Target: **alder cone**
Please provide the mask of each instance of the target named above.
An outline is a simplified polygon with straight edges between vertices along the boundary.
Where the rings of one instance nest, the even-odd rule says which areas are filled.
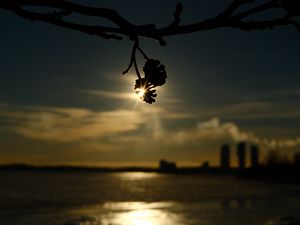
[[[140,97],[143,101],[149,104],[156,102],[155,98],[157,97],[156,90],[152,88],[154,87],[145,79],[146,78],[136,79],[134,90],[139,90],[137,89],[144,90],[144,95]]]
[[[135,81],[135,85],[134,90],[139,89],[141,89],[146,90],[149,86],[149,85],[145,78],[140,78],[142,79],[138,79]]]
[[[144,101],[149,104],[151,104],[155,102],[155,100],[156,102],[155,97],[157,97],[156,90],[154,89],[150,89],[146,91],[143,97],[143,101]]]
[[[167,74],[164,65],[159,62],[161,61],[154,59],[148,59],[145,64],[143,70],[145,74],[145,79],[150,83],[155,86],[160,86],[166,83]]]
[[[300,15],[300,0],[279,0],[280,3],[282,7],[283,8],[290,13],[294,15]]]

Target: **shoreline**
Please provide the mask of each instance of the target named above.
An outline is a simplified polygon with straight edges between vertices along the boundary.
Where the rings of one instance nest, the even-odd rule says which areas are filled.
[[[130,172],[136,172],[155,173],[162,174],[185,175],[200,175],[223,176],[232,176],[238,179],[243,180],[251,180],[268,183],[274,183],[296,185],[300,185],[300,169],[297,167],[267,167],[247,168],[243,170],[240,170],[236,168],[224,169],[217,167],[204,168],[202,167],[186,167],[178,168],[170,170],[164,170],[160,168],[146,167],[98,167],[76,166],[39,166],[23,164],[11,164],[7,165],[0,165],[0,172],[37,172],[60,173],[107,173]]]

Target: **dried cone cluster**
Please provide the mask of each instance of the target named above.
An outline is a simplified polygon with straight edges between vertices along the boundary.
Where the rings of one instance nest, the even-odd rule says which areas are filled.
[[[156,92],[155,87],[160,86],[166,83],[167,74],[164,65],[159,62],[161,61],[154,59],[148,59],[145,64],[143,70],[145,75],[144,78],[140,78],[136,80],[135,86],[134,89],[137,93],[141,90],[145,91],[144,92],[144,93],[141,97],[141,99],[147,103],[151,104],[155,102],[155,97],[157,96]]]

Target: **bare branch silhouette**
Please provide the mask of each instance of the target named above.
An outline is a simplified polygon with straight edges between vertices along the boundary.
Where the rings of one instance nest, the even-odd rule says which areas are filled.
[[[178,3],[175,8],[173,21],[168,25],[164,27],[157,28],[154,23],[139,25],[133,24],[123,17],[116,11],[109,8],[93,7],[77,4],[64,0],[0,0],[0,7],[13,12],[19,16],[34,21],[41,21],[58,26],[83,32],[91,35],[95,35],[107,39],[122,40],[125,36],[134,42],[131,58],[128,68],[122,73],[125,74],[134,66],[139,79],[142,79],[138,70],[135,55],[137,50],[142,54],[147,62],[150,60],[139,46],[138,41],[140,37],[144,37],[156,40],[162,45],[166,45],[164,37],[221,28],[231,28],[250,31],[255,30],[273,29],[277,27],[290,25],[293,26],[300,32],[300,23],[296,20],[300,13],[300,0],[271,0],[267,1],[255,0],[232,0],[232,2],[223,12],[219,13],[214,17],[203,20],[196,23],[181,25],[181,14],[183,10],[182,4]],[[97,18],[103,18],[113,23],[113,26],[90,25],[71,21],[70,15],[74,13]],[[260,19],[252,19],[259,13],[266,13],[270,18],[262,20]],[[271,10],[282,9],[282,15],[278,17],[278,13],[268,14]],[[36,9],[39,7],[47,8],[47,13],[42,13]],[[149,81],[142,81],[147,83]]]
[[[138,37],[145,37],[154,39],[160,41],[163,46],[165,43],[162,38],[168,36],[195,32],[225,27],[229,27],[248,30],[272,28],[279,26],[286,25],[293,25],[297,27],[298,22],[292,19],[298,15],[288,12],[288,7],[283,7],[282,2],[287,2],[288,0],[271,0],[265,3],[255,0],[233,0],[232,4],[221,13],[214,17],[196,23],[184,25],[180,25],[181,18],[180,18],[183,8],[182,4],[178,3],[174,13],[174,20],[169,26],[158,28],[154,24],[134,25],[119,15],[117,11],[108,8],[90,7],[73,3],[65,0],[0,0],[0,7],[13,12],[20,16],[33,21],[41,21],[45,22],[66,28],[72,29],[106,38],[121,40],[124,35],[134,40]],[[104,18],[112,22],[117,27],[97,26],[93,26],[82,24],[69,22],[64,19],[73,13],[89,16]],[[246,18],[255,14],[282,7],[286,10],[287,16],[272,18],[266,21],[242,21]],[[39,7],[44,7],[53,11],[48,13],[42,13],[34,12],[32,8],[29,11],[28,6]],[[241,7],[249,3],[257,3],[256,5],[251,4],[249,8],[235,14]],[[297,0],[289,0],[293,1],[300,2]],[[293,11],[297,10],[294,6]]]

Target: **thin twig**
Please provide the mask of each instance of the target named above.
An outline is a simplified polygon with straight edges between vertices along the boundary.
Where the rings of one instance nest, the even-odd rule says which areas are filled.
[[[135,41],[132,49],[130,62],[126,70],[125,71],[124,70],[122,74],[124,75],[128,73],[132,67],[133,64],[135,60],[136,48],[137,50],[138,43],[139,42]]]
[[[176,6],[175,11],[173,15],[174,17],[174,21],[168,26],[171,27],[177,26],[179,25],[181,21],[181,16],[180,18],[183,8],[183,7],[181,3],[178,3]]]
[[[138,44],[137,47],[137,48],[139,51],[143,56],[146,60],[149,60],[149,58],[145,53],[139,46]]]
[[[224,12],[219,15],[221,17],[227,17],[231,16],[234,12],[235,11],[241,6],[251,2],[253,2],[256,0],[233,0],[233,2],[228,6],[230,7],[226,8]]]
[[[278,1],[274,0],[272,0],[268,2],[254,7],[246,10],[230,18],[238,19],[240,20],[247,17],[254,15],[254,14],[274,8],[278,6]]]
[[[139,71],[137,63],[135,56],[133,62],[137,77],[140,79],[142,79],[140,74]]]

